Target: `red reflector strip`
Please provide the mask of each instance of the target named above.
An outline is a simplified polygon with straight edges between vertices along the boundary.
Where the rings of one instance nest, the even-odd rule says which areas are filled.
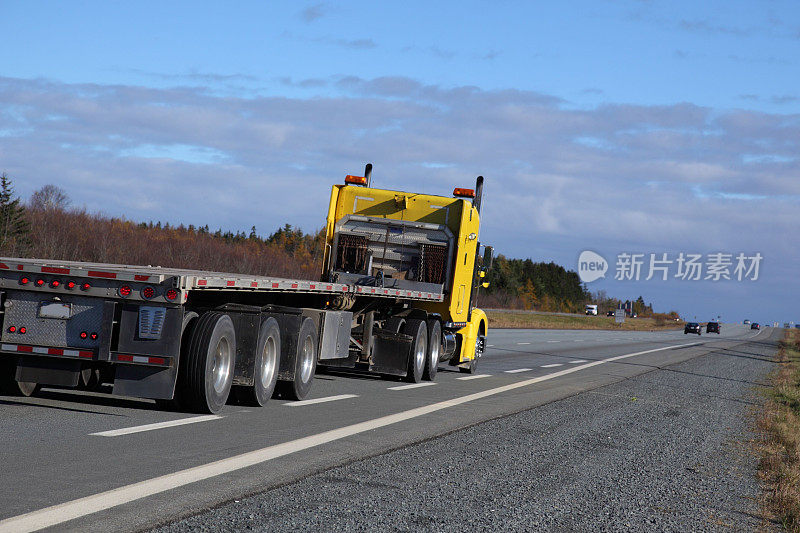
[[[71,269],[63,268],[50,267],[45,266],[40,268],[42,273],[63,274],[69,274]]]
[[[147,361],[151,364],[165,364],[165,359],[160,357],[149,357]]]
[[[207,280],[203,279],[199,280],[198,280],[197,284],[200,286],[206,286],[207,284]]]
[[[117,356],[117,360],[120,361],[129,362],[133,362],[133,356],[131,355],[126,355],[120,354],[118,355]]]
[[[33,347],[29,346],[18,345],[17,347],[17,351],[22,352],[32,353],[33,351]]]
[[[49,356],[50,355],[64,355],[64,353],[63,349],[51,348],[49,348],[47,352]]]
[[[291,286],[291,288],[298,288],[298,284],[296,283],[292,283]]]
[[[148,281],[150,277],[149,275],[135,275],[134,278],[135,281]]]
[[[79,351],[78,356],[84,358],[93,358],[94,354],[92,351]]]
[[[325,288],[325,290],[329,290],[328,291],[332,290],[332,286],[331,285],[327,285]]]
[[[96,277],[110,279],[116,279],[117,275],[116,273],[97,271],[88,271],[88,276],[92,277]]]
[[[278,288],[279,286],[279,284],[277,283],[272,283],[272,288]]]
[[[5,269],[9,269],[10,267],[4,263],[1,263],[0,261],[0,268]]]
[[[258,286],[258,282],[254,282],[256,281],[252,282],[251,282],[250,286],[254,288],[257,288]]]
[[[23,270],[23,265],[17,265],[17,270]]]
[[[231,280],[227,280],[226,282],[226,286],[230,287],[235,286],[235,281]]]
[[[314,284],[310,284],[310,289],[312,290],[316,289],[316,285]]]

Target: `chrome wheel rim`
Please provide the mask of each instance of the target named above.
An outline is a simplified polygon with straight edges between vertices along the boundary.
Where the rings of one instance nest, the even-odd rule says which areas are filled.
[[[277,346],[274,338],[270,336],[265,343],[264,350],[262,355],[261,376],[261,384],[264,389],[268,388],[271,383],[276,370],[277,352]]]
[[[301,380],[304,383],[308,382],[311,377],[313,366],[314,348],[311,336],[307,336],[304,341],[301,356],[302,357],[300,374]]]
[[[432,343],[431,354],[431,367],[434,368],[438,365],[441,343],[439,339],[431,339],[430,342]]]
[[[212,383],[214,391],[219,394],[223,393],[230,376],[231,366],[231,353],[230,344],[226,337],[221,337],[214,351],[212,371]]]
[[[416,368],[423,368],[425,359],[426,351],[426,346],[427,342],[424,336],[419,336],[417,342],[415,357]]]

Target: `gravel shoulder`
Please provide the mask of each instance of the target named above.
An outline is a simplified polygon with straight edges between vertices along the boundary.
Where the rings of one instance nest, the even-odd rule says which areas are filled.
[[[327,471],[265,493],[239,500],[154,530],[161,532],[208,531],[312,531],[432,530],[437,531],[749,531],[774,529],[759,514],[760,487],[756,475],[757,458],[750,449],[752,418],[760,402],[758,388],[766,383],[766,375],[772,368],[778,333],[769,340],[740,344],[510,416],[479,424],[452,434]]]

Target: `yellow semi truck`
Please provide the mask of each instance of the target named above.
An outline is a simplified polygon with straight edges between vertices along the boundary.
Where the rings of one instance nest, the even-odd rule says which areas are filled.
[[[478,177],[475,189],[455,188],[452,197],[411,193],[370,187],[372,165],[367,165],[363,176],[347,175],[344,184],[333,186],[327,218],[325,250],[321,280],[305,280],[155,267],[19,258],[0,258],[0,387],[4,393],[34,395],[42,385],[91,389],[112,382],[114,394],[151,398],[168,407],[201,412],[219,412],[232,395],[241,403],[263,406],[272,395],[298,400],[308,396],[317,366],[400,376],[411,382],[434,379],[440,362],[448,362],[464,372],[475,372],[484,348],[488,324],[485,314],[473,304],[493,255],[490,246],[480,255],[479,235],[483,177]]]

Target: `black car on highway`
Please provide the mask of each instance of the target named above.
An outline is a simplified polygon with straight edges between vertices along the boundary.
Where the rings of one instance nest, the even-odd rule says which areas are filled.
[[[693,333],[697,333],[695,334],[701,335],[701,329],[702,329],[699,323],[691,322],[690,322],[685,325],[684,332],[684,334]]]
[[[717,322],[708,322],[706,328],[706,332],[709,333],[715,333],[720,334],[720,324]]]
[[[751,329],[754,329],[759,330],[760,328],[760,327],[759,323],[755,322],[751,324]]]

